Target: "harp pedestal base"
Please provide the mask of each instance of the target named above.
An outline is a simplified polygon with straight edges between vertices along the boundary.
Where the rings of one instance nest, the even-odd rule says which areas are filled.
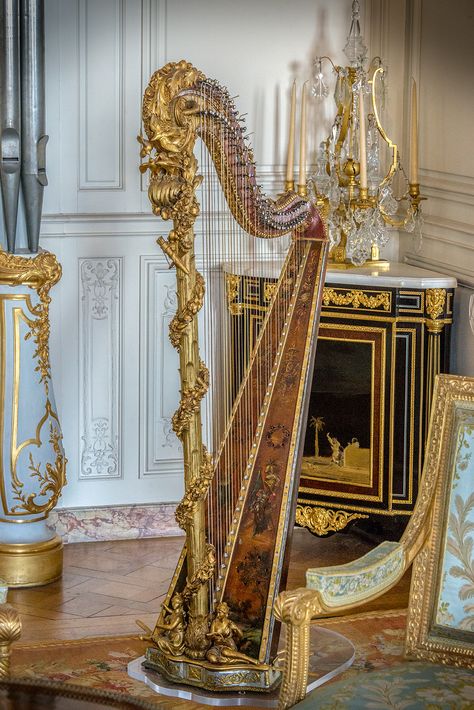
[[[278,708],[279,686],[268,692],[243,692],[240,686],[219,687],[219,691],[213,692],[202,687],[194,687],[169,681],[160,672],[145,667],[145,657],[141,657],[128,664],[128,673],[131,677],[143,682],[157,693],[170,697],[177,697],[214,707],[225,706]],[[350,641],[338,633],[314,625],[311,630],[311,651],[309,663],[309,673],[308,692],[328,681],[351,666],[354,659],[354,647]],[[239,668],[235,666],[226,668],[226,672],[239,673]],[[282,640],[281,649],[285,646]]]
[[[205,661],[192,660],[186,657],[170,657],[158,649],[152,647],[147,649],[144,664],[146,670],[156,671],[170,682],[196,686],[209,691],[226,692],[234,690],[256,692],[268,692],[275,688],[281,680],[281,673],[270,665],[249,665],[244,663],[224,665],[215,665]]]

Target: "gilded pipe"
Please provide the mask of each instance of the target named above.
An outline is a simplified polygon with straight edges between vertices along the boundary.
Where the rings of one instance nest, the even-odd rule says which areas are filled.
[[[48,184],[46,173],[46,145],[48,137],[45,133],[44,44],[44,0],[21,0],[20,44],[21,48],[21,115],[22,149],[21,183],[24,198],[25,216],[28,246],[31,253],[37,253],[38,249],[44,187]]]

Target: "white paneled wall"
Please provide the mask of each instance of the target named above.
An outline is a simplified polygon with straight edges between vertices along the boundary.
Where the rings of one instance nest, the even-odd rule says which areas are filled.
[[[175,308],[174,277],[155,242],[158,235],[167,233],[167,226],[151,215],[146,190],[138,169],[141,95],[152,72],[167,62],[186,58],[240,96],[235,103],[247,116],[264,189],[281,190],[287,126],[287,98],[293,78],[308,79],[312,60],[317,54],[330,54],[340,63],[350,18],[351,0],[268,0],[231,2],[214,0],[45,0],[46,24],[46,71],[48,151],[47,162],[49,185],[45,192],[41,245],[56,253],[63,267],[63,279],[53,291],[51,349],[54,382],[68,459],[68,482],[60,506],[70,508],[176,501],[182,496],[181,450],[169,423],[178,401],[177,357],[168,340],[167,326]],[[312,109],[312,149],[316,146],[327,128]],[[330,100],[320,115],[328,119],[334,114]]]
[[[227,86],[247,120],[264,189],[277,192],[283,182],[288,93],[293,80],[310,79],[312,58],[328,53],[338,62],[345,63],[342,52],[349,26],[351,0],[239,0],[46,0],[46,75],[49,185],[45,192],[41,245],[55,252],[63,266],[63,279],[53,292],[51,350],[55,386],[68,460],[68,482],[60,505],[69,508],[177,501],[182,494],[181,450],[169,423],[178,399],[177,357],[167,338],[167,326],[175,307],[174,276],[156,243],[157,235],[167,233],[167,226],[150,214],[145,181],[138,172],[141,95],[152,72],[167,61],[189,59],[205,73]],[[401,235],[401,252],[411,263],[456,275],[463,285],[458,294],[453,358],[458,371],[474,374],[474,339],[468,317],[474,291],[474,142],[472,133],[474,56],[471,45],[474,32],[472,0],[367,0],[361,3],[363,26],[370,54],[380,54],[389,64],[388,133],[400,144],[406,165],[407,85],[412,73],[420,86],[421,184],[426,197],[424,239],[421,250],[414,250],[410,235]],[[326,131],[335,109],[330,99],[321,108],[310,101],[310,158]],[[390,252],[396,255],[398,243],[394,235]]]
[[[157,256],[141,256],[140,281],[142,286],[141,295],[141,332],[143,336],[140,366],[140,390],[142,394],[140,417],[140,469],[145,477],[163,473],[182,473],[182,461],[180,444],[172,429],[171,418],[176,408],[177,400],[175,371],[179,361],[167,336],[169,324],[176,311],[177,302],[174,271],[164,270],[163,257]]]
[[[408,263],[433,269],[456,276],[460,285],[455,312],[452,369],[461,374],[474,375],[474,334],[470,327],[469,308],[474,298],[474,133],[472,119],[474,112],[474,93],[472,89],[472,78],[474,71],[474,51],[472,41],[474,34],[474,14],[471,0],[453,0],[449,4],[439,0],[410,0],[406,3],[407,11],[406,47],[408,51],[407,73],[416,76],[420,95],[420,178],[422,193],[429,199],[422,205],[425,218],[422,246],[414,244],[410,235],[402,236],[400,247]]]

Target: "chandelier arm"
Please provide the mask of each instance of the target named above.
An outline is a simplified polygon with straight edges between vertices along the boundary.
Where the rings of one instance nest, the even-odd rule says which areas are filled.
[[[371,80],[372,86],[372,105],[377,128],[384,141],[387,143],[392,152],[392,162],[386,175],[381,182],[379,186],[380,187],[386,184],[391,178],[397,169],[398,163],[398,148],[387,135],[381,123],[377,109],[375,91],[377,73],[383,73],[384,69],[380,66],[375,71]]]
[[[382,67],[383,69],[383,61],[381,57],[377,55],[373,57],[370,63],[370,67],[368,68],[371,68],[376,66],[377,69]],[[374,68],[374,73],[376,69]]]
[[[339,185],[345,186],[347,183],[347,177],[341,173],[340,166],[340,156],[343,145],[346,138],[349,127],[350,111],[345,107],[341,105],[337,115],[342,117],[339,130],[338,138],[335,145],[334,165]]]
[[[332,66],[333,69],[337,74],[340,67],[336,66],[330,57],[326,55],[321,56],[317,57],[317,61],[320,62],[322,62],[322,60],[328,60]]]
[[[403,219],[396,219],[387,213],[379,203],[378,205],[378,209],[385,223],[392,227],[399,228],[404,228],[408,222],[410,215],[414,213],[410,205],[408,209],[406,215]]]
[[[349,83],[349,87],[348,96],[350,97],[347,102],[339,104],[337,116],[342,116],[339,130],[338,139],[335,146],[335,168],[338,181],[340,186],[347,186],[349,180],[347,176],[341,173],[340,164],[340,153],[350,127],[350,123],[352,112],[353,93],[352,88],[356,79],[356,75],[355,71],[349,70],[349,75],[343,79]],[[338,74],[341,67],[334,67]]]

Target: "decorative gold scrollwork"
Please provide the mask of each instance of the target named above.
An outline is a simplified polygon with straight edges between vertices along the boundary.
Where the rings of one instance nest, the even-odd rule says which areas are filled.
[[[61,444],[62,436],[59,428],[55,427],[50,422],[50,443],[56,456],[54,463],[45,463],[45,472],[41,472],[41,465],[34,462],[32,453],[29,454],[29,467],[31,478],[36,478],[40,485],[40,490],[27,496],[22,491],[24,484],[12,478],[12,489],[14,493],[14,499],[20,503],[12,508],[12,512],[24,511],[30,514],[36,514],[48,512],[54,508],[60,496],[62,489],[66,483],[66,466],[67,460],[64,455]],[[49,494],[51,495],[45,503],[37,503],[36,498]]]
[[[203,445],[202,450],[203,462],[197,476],[193,477],[187,487],[183,498],[176,508],[175,517],[177,524],[184,530],[187,524],[191,522],[196,503],[204,499],[213,476],[214,468],[212,457]]]
[[[28,259],[19,255],[10,254],[0,249],[0,282],[14,286],[21,285],[26,285],[38,291],[41,299],[43,295],[47,295],[51,287],[60,280],[62,271],[61,266],[58,262],[54,254],[45,251],[40,253],[32,259]]]
[[[241,281],[241,276],[236,274],[226,273],[225,277],[226,285],[227,304],[229,312],[233,315],[241,315],[243,311],[243,304],[234,301],[237,298]]]
[[[229,674],[225,674],[216,677],[215,686],[225,686],[234,687],[240,685],[245,682],[247,683],[256,682],[260,679],[260,674],[256,672],[246,671],[240,671]]]
[[[340,510],[336,511],[319,507],[305,506],[298,505],[296,509],[296,523],[301,526],[307,528],[312,532],[318,535],[322,536],[326,535],[330,532],[336,532],[342,530],[353,520],[358,519],[368,518],[367,515],[356,513],[350,513]]]
[[[172,418],[172,428],[178,437],[182,438],[183,432],[188,428],[192,415],[200,410],[200,402],[208,390],[209,384],[209,370],[201,360],[195,387],[183,389],[179,406]]]
[[[277,283],[266,282],[264,285],[264,300],[267,302],[271,300],[275,291],[277,287]]]
[[[214,573],[216,562],[216,554],[214,546],[208,543],[206,549],[203,561],[193,575],[187,582],[182,594],[184,600],[187,601],[195,594],[196,594],[203,584],[204,584],[211,578]]]
[[[185,329],[202,307],[205,290],[205,283],[202,275],[196,272],[196,282],[193,289],[191,298],[184,304],[183,308],[178,311],[172,320],[169,327],[169,335],[171,343],[175,348],[179,349],[180,338]]]
[[[148,140],[140,136],[138,139],[142,146],[141,153],[142,159],[149,158],[140,167],[141,172],[150,171],[149,197],[154,214],[161,216],[164,220],[173,219],[173,228],[168,235],[167,252],[170,258],[174,252],[179,258],[191,248],[192,240],[189,233],[200,210],[195,191],[203,178],[197,175],[198,164],[193,152],[196,135],[197,123],[193,119],[192,111],[185,98],[178,98],[178,93],[194,85],[197,81],[206,78],[193,65],[185,61],[170,63],[153,74],[144,94],[142,117]]]
[[[386,311],[390,310],[390,292],[380,292],[375,295],[371,295],[361,290],[353,289],[346,293],[339,293],[334,289],[326,286],[323,290],[323,304],[326,306],[333,304],[337,306],[343,306],[352,305],[353,309],[358,309],[362,307],[370,309],[382,308]]]
[[[301,587],[300,589],[281,592],[275,601],[274,612],[276,619],[286,624],[287,636],[283,678],[279,698],[279,708],[284,709],[292,707],[305,696],[306,692],[308,675],[310,622],[312,618],[322,611],[319,592]]]
[[[50,332],[49,313],[49,305],[51,301],[49,294],[51,287],[57,283],[61,277],[62,269],[54,254],[47,252],[40,252],[36,257],[29,259],[0,250],[0,281],[11,286],[26,285],[37,291],[40,301],[38,305],[32,307],[32,313],[36,318],[27,320],[31,330],[24,339],[32,338],[36,346],[34,356],[37,360],[39,365],[34,369],[40,373],[40,381],[44,386],[47,395],[49,391],[49,382],[51,378],[49,354],[49,336]]]
[[[435,320],[443,313],[446,301],[446,290],[441,288],[426,289],[425,304],[426,312],[430,319]]]

